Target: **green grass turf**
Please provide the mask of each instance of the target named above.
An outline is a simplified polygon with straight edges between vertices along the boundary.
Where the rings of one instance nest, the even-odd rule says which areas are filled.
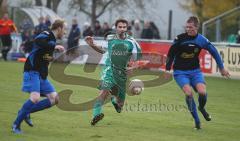
[[[34,124],[34,128],[28,127],[24,122],[21,127],[25,134],[19,135],[15,135],[11,133],[11,125],[16,116],[17,111],[28,97],[28,94],[24,94],[20,91],[21,87],[22,72],[23,64],[14,62],[6,62],[0,61],[0,88],[1,92],[0,103],[0,141],[40,141],[44,140],[55,141],[76,141],[80,140],[97,141],[129,141],[184,141],[188,140],[197,141],[214,141],[239,140],[240,136],[240,93],[239,80],[229,80],[218,78],[206,78],[208,95],[207,109],[211,113],[213,120],[209,122],[205,121],[199,112],[202,123],[202,130],[199,131],[193,130],[193,121],[186,108],[183,94],[174,81],[158,87],[150,88],[146,88],[140,96],[127,96],[126,104],[122,113],[116,113],[112,105],[109,103],[104,106],[105,118],[94,127],[90,127],[91,111],[64,111],[56,107],[47,110],[32,114]],[[85,102],[97,96],[98,91],[96,88],[92,88],[75,85],[62,84],[53,80],[50,78],[58,92],[65,89],[70,89],[74,91],[73,95],[70,98],[71,102],[75,104]],[[99,69],[93,73],[87,73],[83,72],[83,67],[79,65],[70,65],[64,72],[70,74],[94,78],[99,78]],[[145,79],[152,79],[146,76]],[[195,102],[197,100],[195,94]]]

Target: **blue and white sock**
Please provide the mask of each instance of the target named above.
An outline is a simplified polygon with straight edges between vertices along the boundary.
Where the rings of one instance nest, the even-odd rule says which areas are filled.
[[[29,114],[32,108],[35,104],[36,103],[33,103],[30,99],[25,102],[20,110],[16,119],[14,122],[15,125],[20,127],[21,122],[23,121],[25,117]]]
[[[207,93],[204,95],[200,95],[200,93],[198,98],[199,106],[201,109],[204,109],[205,106],[207,101]]]
[[[195,123],[196,124],[200,123],[200,119],[199,119],[197,111],[195,102],[192,96],[186,96],[186,102],[189,110],[191,114],[194,119]]]
[[[52,105],[49,99],[47,98],[48,99],[44,99],[38,102],[38,103],[33,106],[30,112],[31,113],[37,112],[51,107]]]

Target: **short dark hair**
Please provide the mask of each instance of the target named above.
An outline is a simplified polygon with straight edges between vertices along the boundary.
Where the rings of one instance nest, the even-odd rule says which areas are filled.
[[[55,30],[60,27],[61,28],[63,28],[65,23],[65,21],[60,19],[56,19],[58,20],[55,20],[51,27],[51,30]]]
[[[118,23],[121,23],[119,22],[124,23],[128,26],[128,21],[125,19],[121,18],[117,20],[116,19],[115,26],[116,27],[117,27]]]
[[[195,26],[198,27],[200,26],[200,22],[198,17],[194,16],[192,16],[188,18],[187,23],[194,23]]]

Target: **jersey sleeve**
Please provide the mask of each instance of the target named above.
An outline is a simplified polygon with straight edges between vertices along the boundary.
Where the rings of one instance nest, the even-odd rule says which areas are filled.
[[[211,42],[207,39],[205,39],[205,44],[203,45],[203,49],[207,50],[212,55],[216,62],[219,68],[222,69],[224,68],[223,62],[217,50],[212,43],[209,43]]]
[[[166,68],[164,68],[168,71],[172,70],[171,69],[172,64],[174,60],[177,49],[178,43],[179,42],[177,36],[170,48],[167,55],[166,64]]]

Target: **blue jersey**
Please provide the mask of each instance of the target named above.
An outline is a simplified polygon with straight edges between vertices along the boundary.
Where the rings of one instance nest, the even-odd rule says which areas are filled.
[[[34,38],[33,48],[27,59],[27,60],[24,66],[24,72],[35,71],[39,72],[40,76],[44,79],[46,79],[48,74],[48,68],[49,62],[53,60],[53,54],[55,47],[56,43],[56,39],[52,31],[44,31]]]
[[[191,70],[198,69],[200,68],[199,61],[199,55],[202,49],[209,51],[209,52],[217,62],[219,68],[221,69],[224,67],[221,59],[219,54],[216,49],[210,42],[210,41],[200,34],[198,34],[195,36],[188,36],[187,33],[183,33],[183,34],[178,35],[174,41],[174,42],[170,48],[167,57],[166,66],[166,70],[170,70],[171,68],[172,63],[174,62],[173,68],[175,69],[173,70]]]

